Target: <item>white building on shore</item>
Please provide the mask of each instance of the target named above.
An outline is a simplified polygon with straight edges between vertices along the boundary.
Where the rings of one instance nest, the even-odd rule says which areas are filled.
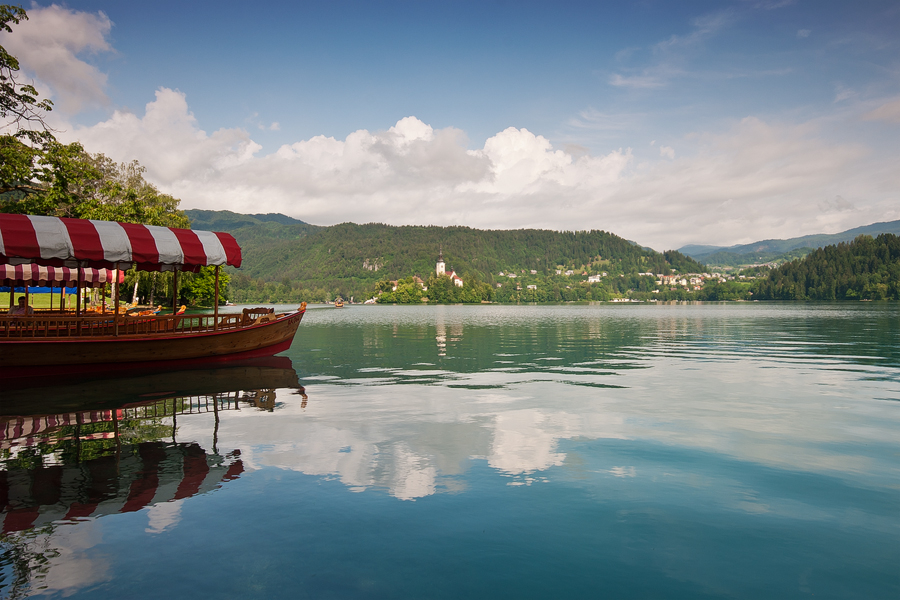
[[[442,252],[442,246],[441,248],[435,270],[437,276],[447,276],[446,267]],[[458,287],[463,287],[464,283],[462,279],[452,270],[450,271],[449,276],[452,282]]]

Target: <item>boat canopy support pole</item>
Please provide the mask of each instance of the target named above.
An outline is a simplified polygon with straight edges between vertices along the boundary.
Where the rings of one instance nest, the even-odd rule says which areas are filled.
[[[112,283],[115,303],[114,324],[114,336],[118,337],[119,331],[119,303],[120,299],[119,294],[119,270],[117,265],[114,274],[114,279]]]
[[[76,298],[76,307],[77,329],[77,335],[81,337],[82,331],[82,326],[81,297],[83,276],[81,267],[78,267],[77,289]]]
[[[220,267],[217,265],[215,268],[215,292],[214,297],[214,325],[213,329],[216,330],[218,329],[219,316],[219,275]]]
[[[178,272],[177,267],[173,271],[173,294],[172,305],[173,315],[177,313],[178,283]]]

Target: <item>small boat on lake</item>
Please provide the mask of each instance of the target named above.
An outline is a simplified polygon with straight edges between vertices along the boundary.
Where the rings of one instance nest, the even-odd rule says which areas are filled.
[[[277,314],[270,308],[245,309],[240,313],[219,315],[219,268],[223,265],[241,267],[241,248],[230,234],[111,222],[39,216],[0,214],[0,264],[14,265],[31,264],[53,267],[63,266],[78,271],[76,310],[36,310],[27,315],[0,313],[0,373],[4,376],[60,375],[94,366],[108,369],[112,365],[162,365],[166,363],[187,364],[266,356],[288,349],[307,307],[303,302],[298,310]],[[173,301],[170,314],[122,314],[119,309],[118,286],[113,286],[115,300],[113,312],[87,312],[81,305],[82,269],[91,268],[123,270],[133,266],[146,271],[173,271]],[[204,266],[215,266],[215,298],[213,314],[190,315],[178,310],[177,299],[178,272],[197,272]],[[10,281],[11,287],[28,282]]]
[[[343,308],[344,306],[344,302],[342,298],[337,298],[334,302],[334,307],[337,308]]]

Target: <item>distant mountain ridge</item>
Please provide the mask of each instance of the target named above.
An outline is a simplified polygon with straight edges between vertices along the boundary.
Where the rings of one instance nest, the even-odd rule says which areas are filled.
[[[900,220],[888,222],[880,222],[855,228],[834,234],[815,234],[787,239],[771,239],[731,246],[687,245],[679,248],[679,252],[709,265],[719,265],[734,266],[759,262],[767,262],[777,260],[789,260],[803,256],[812,250],[844,242],[850,242],[860,235],[876,236],[882,233],[900,234]]]
[[[306,225],[312,227],[316,227],[297,219],[278,213],[254,214],[243,214],[230,211],[221,211],[190,209],[185,211],[194,228],[205,230],[225,230],[267,223],[275,223],[283,225]]]

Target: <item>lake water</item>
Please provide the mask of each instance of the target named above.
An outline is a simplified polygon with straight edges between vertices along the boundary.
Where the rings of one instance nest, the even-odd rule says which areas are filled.
[[[309,309],[291,349],[281,358],[200,371],[126,375],[116,380],[67,382],[66,387],[2,391],[0,491],[0,597],[153,598],[900,598],[900,307],[887,303],[806,305],[362,306]]]

